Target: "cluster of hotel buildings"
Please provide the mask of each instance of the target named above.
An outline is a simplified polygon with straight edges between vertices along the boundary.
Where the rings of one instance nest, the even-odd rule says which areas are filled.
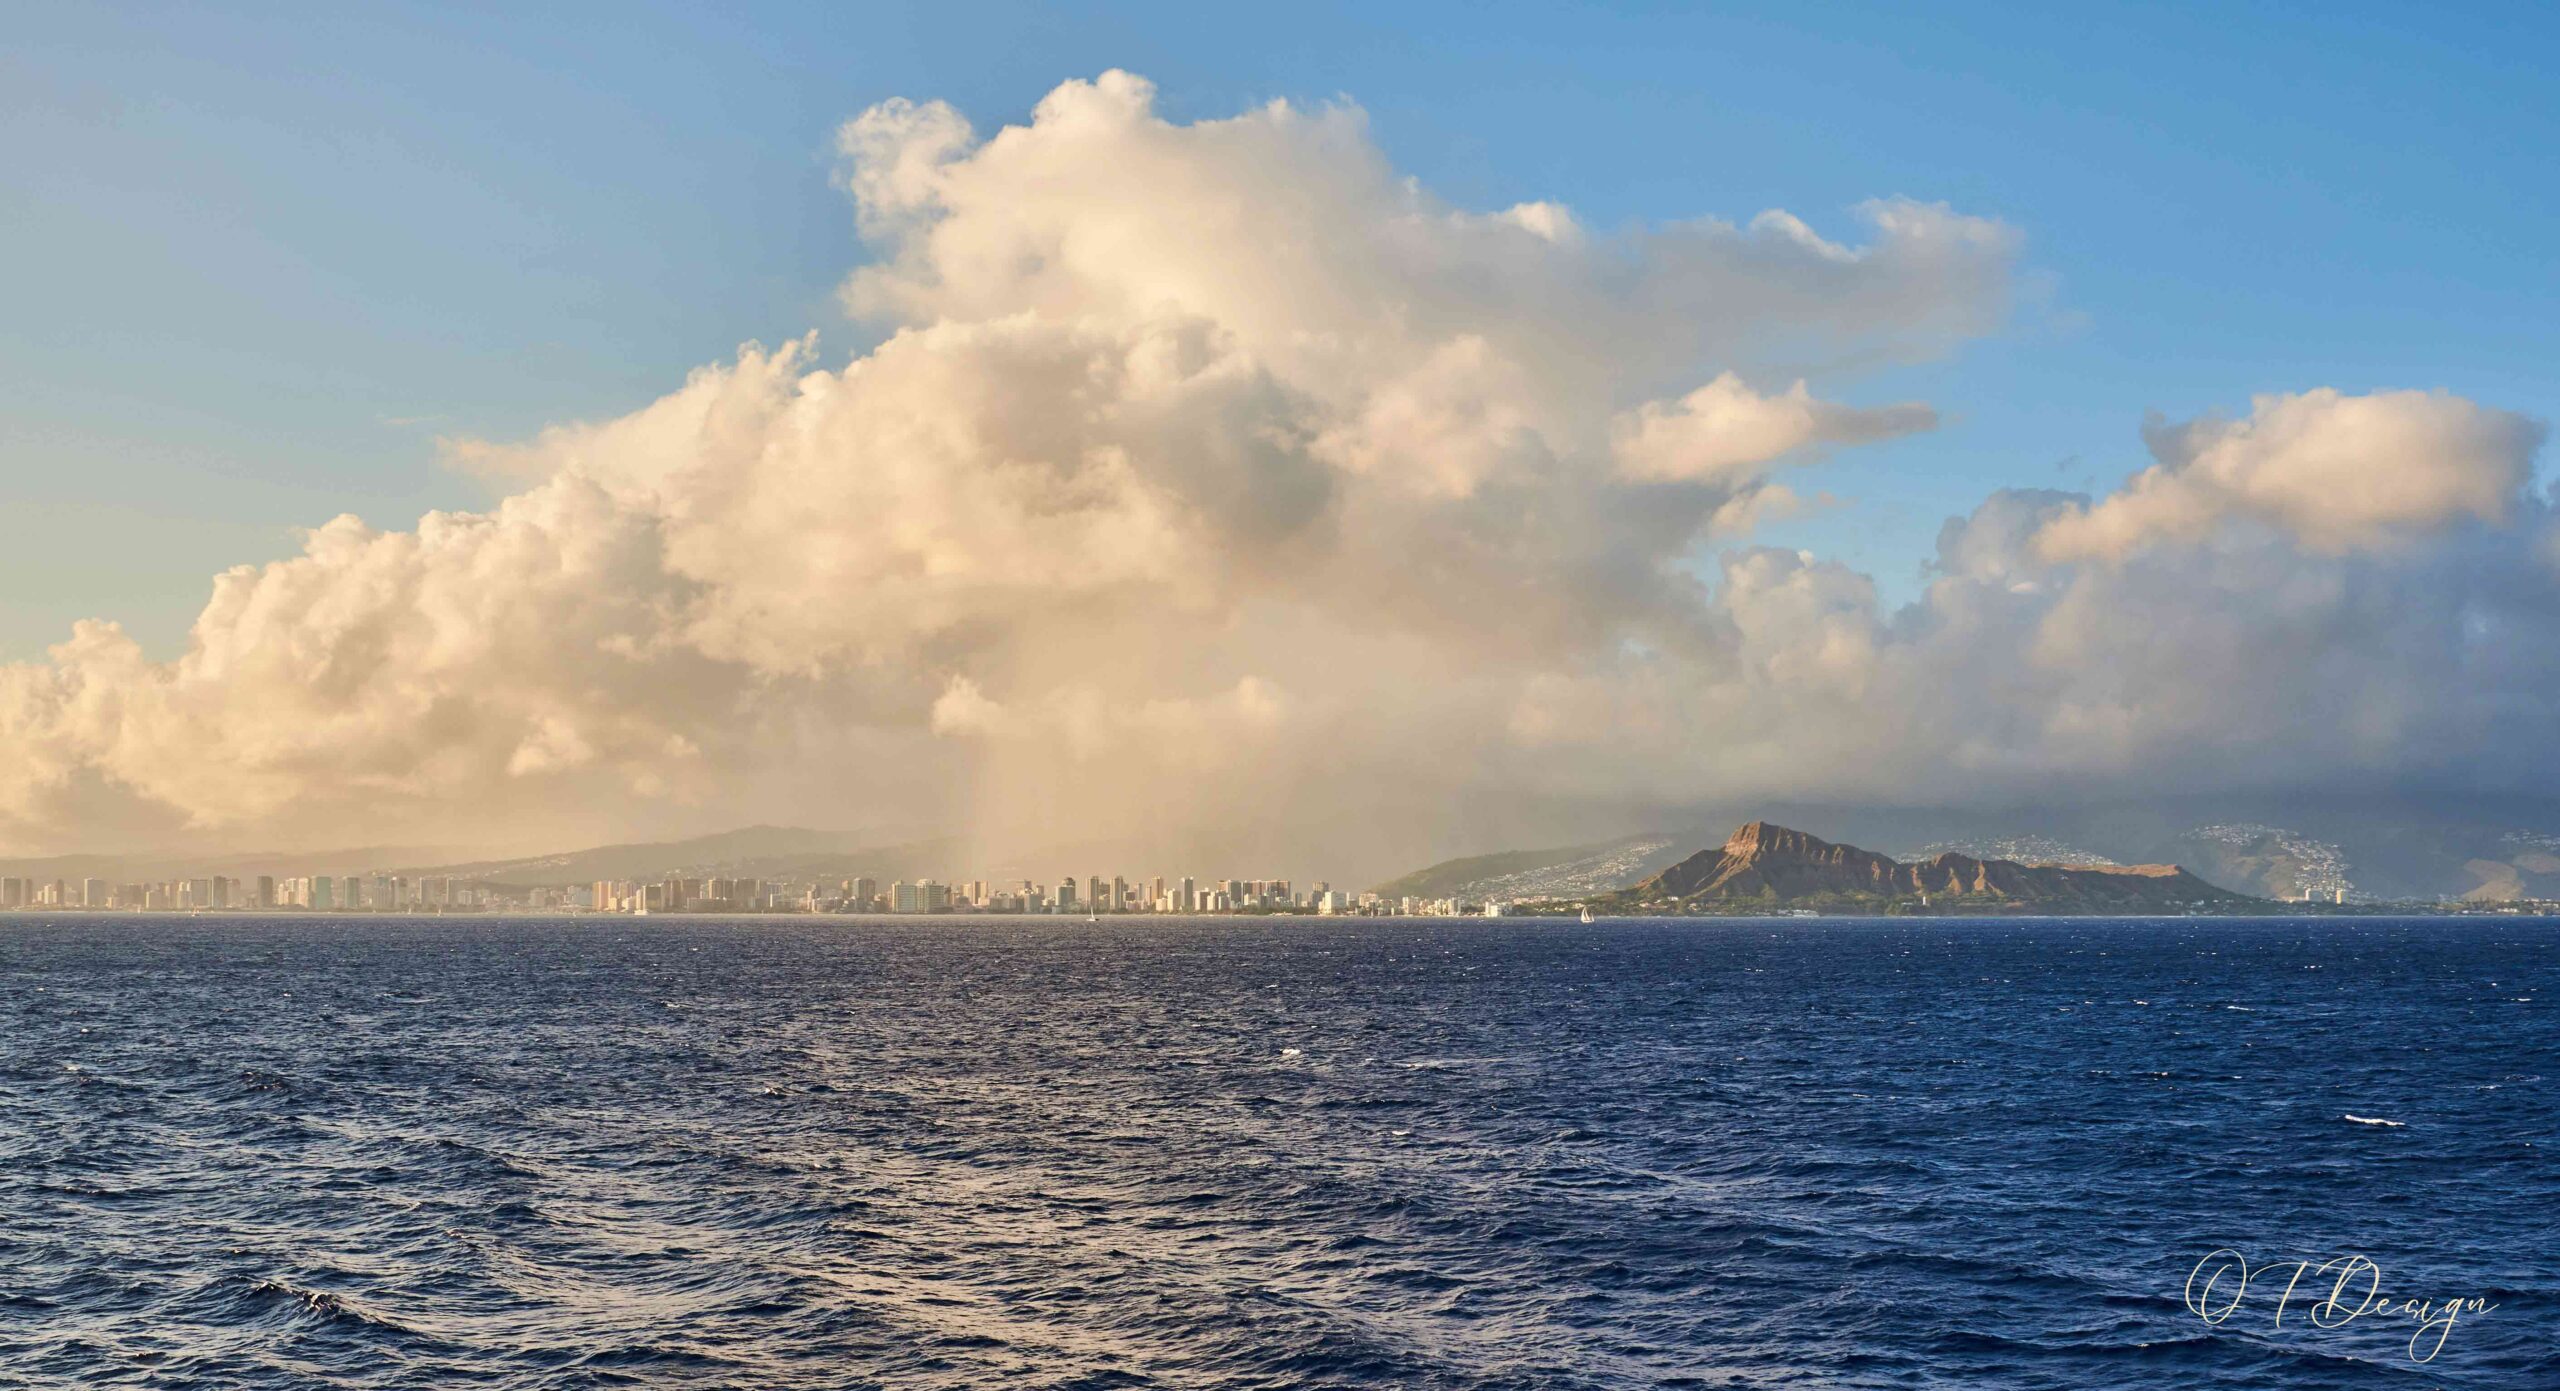
[[[1354,914],[1455,915],[1474,910],[1453,900],[1382,899],[1374,894],[1346,894],[1320,881],[1301,893],[1286,879],[1153,878],[1140,883],[1121,877],[1068,877],[1052,886],[1029,880],[995,881],[882,880],[862,876],[825,884],[777,884],[764,880],[672,877],[661,881],[598,881],[587,891],[587,906],[598,912],[762,912],[1058,914]],[[1486,909],[1499,916],[1501,904]]]
[[[198,911],[294,908],[328,911],[471,911],[502,905],[501,897],[493,889],[445,876],[406,877],[388,874],[280,878],[275,876],[233,877],[220,875],[150,882],[120,883],[101,878],[37,880],[23,877],[0,877],[0,908],[71,908],[130,911]],[[511,903],[527,902],[520,894]]]

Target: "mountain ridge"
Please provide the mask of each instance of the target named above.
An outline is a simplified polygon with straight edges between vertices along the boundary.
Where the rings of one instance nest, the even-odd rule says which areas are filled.
[[[1910,904],[2049,911],[2164,911],[2247,904],[2258,900],[2218,887],[2174,864],[2095,867],[1985,860],[1953,852],[1910,862],[1756,819],[1738,828],[1720,845],[1704,848],[1641,883],[1594,900],[1594,906],[1616,909],[1646,907],[1880,908]]]

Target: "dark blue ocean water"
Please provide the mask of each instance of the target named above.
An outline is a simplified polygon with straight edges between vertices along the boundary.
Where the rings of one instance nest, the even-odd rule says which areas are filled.
[[[22,918],[0,922],[0,1385],[208,1387],[2279,1387],[2560,1387],[2559,924],[2535,921],[1570,924],[1295,921],[254,921]],[[2331,1329],[2274,1308],[2293,1260],[2372,1259],[2385,1298],[2479,1298],[2424,1367],[2408,1359],[2414,1320],[2373,1311]],[[2218,1326],[2184,1306],[2190,1271],[2216,1247],[2277,1268]]]

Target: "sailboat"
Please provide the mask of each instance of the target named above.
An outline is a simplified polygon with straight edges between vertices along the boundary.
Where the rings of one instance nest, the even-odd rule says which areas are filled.
[[[1580,920],[1584,925],[1595,923],[1595,916],[1587,905],[1581,909]]]

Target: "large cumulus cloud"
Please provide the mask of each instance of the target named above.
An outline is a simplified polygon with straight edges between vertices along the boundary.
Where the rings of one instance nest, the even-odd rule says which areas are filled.
[[[183,656],[154,663],[109,625],[86,625],[46,661],[0,670],[0,823],[18,841],[100,835],[115,817],[177,819],[207,834],[591,833],[649,818],[776,818],[973,831],[987,856],[1107,849],[1354,873],[1454,840],[1551,833],[1648,809],[1807,793],[1940,802],[2048,789],[2299,776],[2303,768],[2492,779],[2550,746],[2556,617],[2548,508],[2527,492],[2538,427],[2486,406],[2422,393],[2262,397],[2246,419],[2152,428],[2158,465],[2106,499],[2002,493],[1944,532],[1937,577],[1920,603],[1888,613],[1868,578],[1813,556],[1747,546],[1752,520],[1787,505],[1790,464],[1936,423],[1927,404],[1836,400],[1863,366],[1942,351],[2001,323],[2018,239],[1998,223],[1911,201],[1871,203],[1862,240],[1833,241],[1787,213],[1598,233],[1552,203],[1485,213],[1449,207],[1385,165],[1355,108],[1270,105],[1224,121],[1163,121],[1143,80],[1118,72],[1053,91],[1028,123],[983,138],[946,105],[885,103],[843,130],[844,178],[873,255],[843,289],[877,346],[831,367],[812,340],[744,351],[628,417],[455,452],[521,491],[485,515],[433,515],[407,533],[333,521],[293,560],[221,576]]]

